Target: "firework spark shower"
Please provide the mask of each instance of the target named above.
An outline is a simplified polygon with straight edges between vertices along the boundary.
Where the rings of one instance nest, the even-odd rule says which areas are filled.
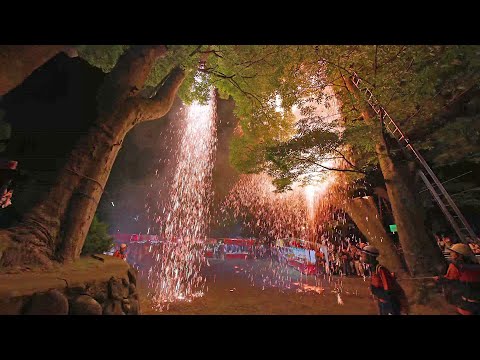
[[[303,175],[311,178],[309,185],[301,186],[302,181],[293,184],[291,191],[280,193],[276,192],[271,177],[264,173],[249,175],[242,175],[225,200],[222,211],[227,215],[232,210],[234,218],[243,218],[245,226],[252,230],[265,236],[276,238],[283,238],[291,236],[307,239],[313,236],[315,229],[315,219],[320,215],[325,218],[330,214],[318,214],[319,207],[330,190],[333,183],[337,180],[337,175],[330,173],[326,174],[321,170],[312,166],[310,172]],[[339,119],[340,113],[339,103],[334,95],[333,88],[326,86],[325,94],[329,100],[321,103],[310,102],[306,104],[315,108],[313,113],[309,118],[304,118],[299,108],[292,107],[298,126],[301,121],[303,129],[308,128],[312,130],[322,124],[329,124],[333,121]],[[336,161],[317,159],[324,166],[335,167]],[[280,106],[281,101],[277,98],[279,112],[282,110]]]
[[[184,126],[180,128],[182,136],[179,146],[177,162],[173,183],[169,194],[170,200],[165,210],[158,219],[166,240],[160,247],[153,251],[153,255],[156,261],[149,271],[149,294],[158,308],[162,308],[165,304],[178,300],[190,300],[195,297],[202,295],[205,281],[200,275],[201,268],[205,261],[203,245],[209,220],[209,206],[212,196],[212,174],[216,144],[216,102],[213,90],[208,105],[194,103],[187,107],[184,119]]]
[[[299,237],[304,237],[307,224],[307,219],[305,199],[303,188],[283,193],[274,193],[275,188],[269,176],[265,174],[259,174],[257,175],[242,175],[228,196],[224,204],[225,213],[229,209],[233,209],[233,215],[237,218],[244,218],[246,226],[253,230],[259,230],[264,235],[278,238],[287,237],[294,234]],[[252,214],[253,217],[247,219],[247,214]]]

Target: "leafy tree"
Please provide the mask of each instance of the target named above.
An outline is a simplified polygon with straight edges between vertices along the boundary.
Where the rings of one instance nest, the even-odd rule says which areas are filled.
[[[105,223],[99,220],[96,214],[93,219],[89,230],[84,243],[81,254],[83,255],[103,253],[111,249],[113,245],[113,239],[108,233],[108,224]]]
[[[169,46],[119,46],[78,46],[78,53],[108,73],[97,95],[99,115],[87,136],[77,145],[48,198],[26,217],[26,223],[12,231],[0,233],[0,244],[5,250],[0,263],[11,266],[17,261],[48,263],[52,258],[71,259],[78,256],[119,147],[129,129],[140,122],[157,119],[166,114],[177,92],[185,102],[207,100],[209,86],[216,86],[222,97],[232,96],[236,104],[235,111],[240,120],[240,128],[231,146],[231,162],[242,172],[268,171],[278,175],[277,183],[284,187],[299,174],[290,170],[296,167],[302,171],[302,162],[292,161],[304,149],[315,153],[315,161],[331,155],[324,152],[332,147],[321,145],[332,143],[353,166],[365,172],[381,170],[389,191],[390,200],[408,189],[401,184],[395,162],[396,153],[389,150],[389,140],[382,135],[378,120],[366,112],[362,99],[349,88],[348,77],[354,70],[373,88],[379,100],[411,135],[442,123],[435,115],[476,84],[480,73],[479,46],[247,46],[243,45]],[[300,132],[295,140],[290,140],[296,131],[291,108],[296,105],[305,117],[313,117],[313,103],[328,103],[330,96],[324,89],[331,85],[341,105],[343,135],[337,138],[325,131]],[[414,205],[396,201],[396,214],[406,219],[419,218],[416,214],[406,211]],[[388,174],[384,171],[391,165],[394,170]],[[429,257],[420,248],[420,257]]]
[[[348,159],[345,155],[345,144],[338,132],[331,129],[327,126],[320,126],[315,129],[307,129],[298,136],[277,145],[267,148],[266,153],[267,171],[273,178],[278,190],[290,189],[290,185],[294,182],[298,182],[306,184],[321,180],[327,171],[337,171],[362,175],[366,172],[352,163]],[[340,163],[344,166],[335,165],[335,162]]]
[[[432,135],[441,122],[436,116],[440,110],[456,99],[467,90],[476,85],[480,75],[480,64],[478,58],[480,47],[476,46],[359,46],[284,46],[280,49],[269,46],[257,47],[270,56],[257,55],[258,59],[247,62],[250,72],[243,74],[242,84],[246,82],[246,77],[261,73],[270,74],[255,80],[251,96],[244,96],[243,101],[237,101],[237,113],[245,118],[241,125],[243,130],[253,121],[260,106],[252,99],[259,98],[265,103],[274,96],[280,96],[286,109],[293,105],[300,107],[305,117],[311,117],[314,108],[311,103],[324,103],[329,100],[323,89],[329,85],[335,89],[335,96],[340,100],[345,142],[352,146],[352,154],[357,154],[356,159],[368,159],[371,165],[379,164],[374,149],[375,143],[371,135],[371,127],[364,123],[359,116],[359,104],[347,90],[343,77],[355,72],[371,87],[379,101],[386,106],[391,116],[398,120],[403,129],[413,138],[418,131]],[[258,128],[259,134],[273,140],[273,134],[269,134],[269,127]],[[269,109],[268,114],[261,114],[262,121],[271,125],[269,117],[273,109]],[[244,140],[247,145],[253,142],[248,134],[243,134]],[[275,83],[264,80],[273,74],[277,75]],[[268,66],[274,61],[278,67],[275,71]],[[257,152],[250,152],[250,157],[257,157]],[[272,144],[261,142],[264,148]],[[463,124],[458,126],[468,130]],[[251,55],[256,50],[250,50]]]
[[[304,115],[311,116],[315,108],[308,104],[328,101],[324,91],[327,85],[332,86],[341,104],[342,119],[341,123],[345,129],[343,140],[349,145],[352,164],[362,163],[361,168],[381,169],[397,223],[404,230],[399,233],[411,270],[426,273],[439,266],[440,256],[432,256],[431,242],[425,232],[412,190],[396,161],[400,155],[391,140],[383,134],[379,119],[364,105],[364,100],[352,85],[349,76],[355,71],[368,84],[378,99],[406,132],[413,135],[430,123],[430,129],[438,128],[440,124],[435,115],[476,84],[480,73],[478,55],[479,47],[457,46],[321,46],[296,49],[301,54],[292,57],[303,75],[297,77],[295,71],[283,74],[284,78],[274,93],[286,96],[289,102],[302,108]],[[306,141],[296,139],[285,143],[279,140],[266,157],[263,152],[268,152],[266,148],[272,149],[272,143],[263,142],[244,156],[241,164],[254,164],[253,171],[266,169],[257,162],[269,163],[272,174],[276,175],[276,183],[282,187],[288,186],[291,180],[312,170],[306,164],[319,161],[330,155],[325,147],[317,146],[321,151],[313,152],[312,133],[307,132],[301,135]],[[299,160],[298,154],[311,154]],[[243,139],[248,143],[253,142],[247,135]],[[431,259],[432,264],[418,259]],[[289,64],[283,63],[283,69],[287,69]]]

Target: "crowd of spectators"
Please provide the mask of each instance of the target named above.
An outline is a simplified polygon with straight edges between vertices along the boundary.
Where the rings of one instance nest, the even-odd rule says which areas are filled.
[[[448,252],[448,249],[454,244],[459,242],[457,238],[453,236],[446,236],[443,234],[435,234],[435,237],[437,241],[437,243],[440,248],[444,253]],[[477,242],[470,238],[467,238],[467,241],[470,248],[475,255],[480,255],[480,238],[477,238]]]
[[[362,242],[354,242],[348,237],[341,240],[336,243],[332,242],[322,241],[323,247],[327,249],[328,261],[325,257],[325,252],[320,250],[320,248],[316,250],[316,258],[317,274],[327,274],[345,276],[357,276],[361,277],[369,275],[369,269],[368,264],[363,263],[360,256],[361,250],[367,244]]]

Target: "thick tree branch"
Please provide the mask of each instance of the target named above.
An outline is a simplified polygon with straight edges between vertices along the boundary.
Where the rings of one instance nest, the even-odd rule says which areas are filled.
[[[134,97],[143,87],[157,59],[164,56],[167,51],[166,45],[137,45],[129,48],[125,53],[121,55],[114,68],[106,77],[98,95],[98,100],[101,111],[106,112],[111,111],[129,97]]]
[[[132,113],[135,120],[134,125],[141,122],[158,119],[165,115],[170,109],[173,103],[178,90],[186,76],[185,71],[180,67],[175,67],[169,74],[161,87],[153,97],[148,99],[146,98],[133,98],[128,101],[127,105]]]
[[[344,75],[344,80],[350,94],[352,98],[359,102],[360,111],[366,123],[371,126],[380,125],[382,124],[378,123],[378,125],[375,121],[376,115],[370,106],[363,97],[359,90],[355,86],[352,81],[351,77],[345,77]]]

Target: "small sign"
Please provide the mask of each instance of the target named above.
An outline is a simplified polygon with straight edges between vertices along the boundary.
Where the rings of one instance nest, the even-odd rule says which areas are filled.
[[[397,225],[395,224],[391,224],[390,226],[389,224],[390,230],[392,233],[398,232],[397,231]]]

